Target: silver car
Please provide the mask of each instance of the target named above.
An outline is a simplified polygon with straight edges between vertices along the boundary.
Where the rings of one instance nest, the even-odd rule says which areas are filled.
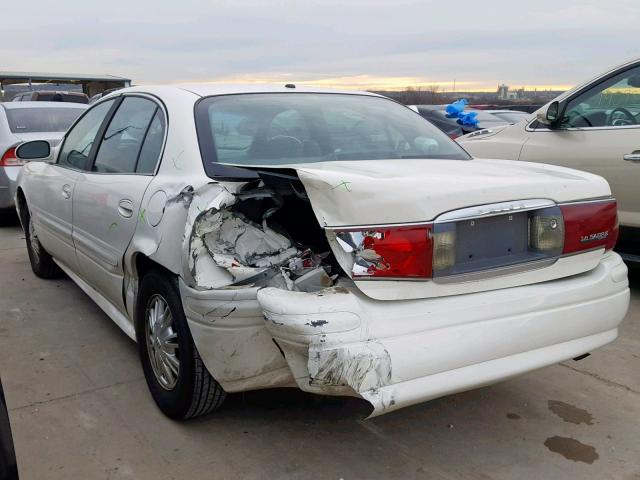
[[[13,211],[14,207],[15,183],[19,171],[23,162],[15,157],[15,147],[23,142],[35,139],[41,139],[48,140],[53,145],[57,144],[66,130],[87,107],[80,104],[71,104],[56,102],[11,102],[7,103],[0,103],[0,214],[4,211]]]

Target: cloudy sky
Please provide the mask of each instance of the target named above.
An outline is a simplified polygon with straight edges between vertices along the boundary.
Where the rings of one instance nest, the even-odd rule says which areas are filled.
[[[357,88],[394,88],[436,84],[449,91],[455,78],[458,89],[494,89],[499,82],[516,87],[565,88],[586,79],[612,65],[640,55],[640,44],[637,36],[640,7],[639,0],[537,0],[525,8],[511,0],[454,1],[366,0],[244,0],[218,1],[112,0],[106,3],[83,0],[30,0],[27,7],[13,1],[3,6],[2,41],[0,45],[0,70],[81,73],[107,73],[132,78],[136,84],[221,81],[288,81]]]

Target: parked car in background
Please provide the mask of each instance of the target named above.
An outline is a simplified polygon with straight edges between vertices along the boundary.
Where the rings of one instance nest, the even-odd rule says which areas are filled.
[[[527,112],[510,110],[486,110],[484,111],[496,117],[509,123],[510,124],[514,124],[526,119],[531,118],[532,114]]]
[[[68,102],[73,103],[88,104],[89,100],[86,94],[79,92],[55,91],[30,91],[16,95],[12,100],[13,102],[36,101],[59,102]]]
[[[619,66],[561,95],[537,112],[528,122],[495,129],[490,132],[477,132],[459,139],[460,144],[473,156],[539,162],[564,166],[591,172],[602,176],[608,180],[619,205],[620,238],[616,248],[627,260],[640,261],[640,196],[639,192],[640,176],[640,59]]]
[[[96,102],[100,99],[107,95],[120,89],[120,87],[116,88],[114,88],[108,89],[104,91],[94,95],[90,98],[88,104],[92,104]]]
[[[18,472],[14,446],[11,430],[7,406],[1,381],[0,382],[0,479],[5,480],[18,480]]]
[[[533,113],[538,110],[544,105],[540,104],[510,104],[506,105],[488,104],[471,104],[468,108],[475,110],[497,110],[518,111],[528,113]]]
[[[47,139],[54,145],[59,141],[63,134],[76,119],[86,110],[86,106],[69,103],[47,102],[9,102],[0,104],[0,214],[14,211],[15,182],[23,162],[16,157],[15,148],[22,142],[37,139]]]
[[[458,122],[458,118],[451,118],[446,111],[446,105],[413,105],[409,107],[418,113],[448,135],[452,140],[465,134],[488,128],[505,125],[512,123],[510,120],[503,119],[481,110],[466,110],[466,112],[476,112],[477,125],[464,125]]]
[[[115,92],[94,104],[52,150],[46,141],[25,142],[17,150],[18,158],[47,160],[27,163],[20,173],[16,198],[32,269],[41,278],[53,277],[61,267],[137,344],[147,384],[158,407],[171,418],[184,419],[215,411],[227,393],[275,387],[296,387],[317,394],[358,396],[369,401],[375,416],[426,400],[486,384],[584,354],[614,340],[630,302],[626,266],[611,249],[617,235],[616,203],[604,178],[555,166],[473,159],[442,132],[393,100],[370,93],[284,86],[196,85],[131,88]]]

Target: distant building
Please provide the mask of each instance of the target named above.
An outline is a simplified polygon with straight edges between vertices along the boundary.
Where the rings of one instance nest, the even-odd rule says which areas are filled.
[[[521,89],[514,92],[509,91],[509,86],[502,84],[497,87],[497,99],[502,100],[513,100],[524,97],[524,89]]]

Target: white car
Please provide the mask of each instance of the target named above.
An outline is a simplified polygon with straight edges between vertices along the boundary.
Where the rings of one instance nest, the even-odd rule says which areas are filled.
[[[630,302],[626,266],[611,249],[617,235],[616,203],[605,180],[595,175],[553,166],[471,159],[456,143],[409,109],[389,99],[367,93],[330,91],[288,86],[193,86],[136,87],[115,92],[96,103],[71,127],[60,146],[50,150],[46,142],[30,141],[17,148],[19,158],[44,160],[23,166],[16,197],[33,271],[46,279],[62,269],[138,344],[145,377],[154,400],[165,414],[178,420],[208,413],[220,405],[226,393],[274,387],[296,387],[316,394],[361,396],[372,404],[374,416],[453,392],[477,387],[581,355],[614,340]]]
[[[640,58],[619,66],[561,95],[530,117],[528,121],[505,127],[497,127],[472,133],[456,140],[473,156],[546,163],[583,170],[603,176],[610,184],[619,206],[620,238],[616,248],[627,260],[640,261],[640,197],[638,186],[640,179]]]
[[[7,212],[14,214],[15,210],[14,200],[16,181],[22,162],[17,159],[15,153],[15,147],[22,142],[34,139],[46,139],[55,144],[60,140],[64,133],[87,107],[83,105],[53,102],[26,102],[14,103],[0,103],[0,214]]]

